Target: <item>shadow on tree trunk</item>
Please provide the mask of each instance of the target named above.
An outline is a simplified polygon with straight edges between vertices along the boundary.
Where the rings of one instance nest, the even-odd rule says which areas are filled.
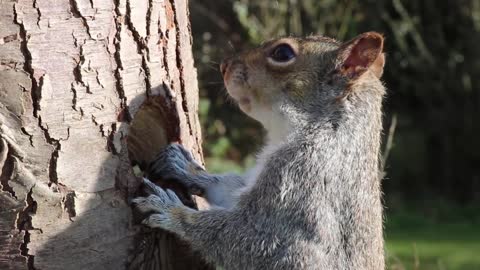
[[[128,105],[140,109],[131,117],[131,121],[122,123],[118,129],[123,135],[121,141],[121,151],[112,151],[111,158],[120,158],[120,164],[117,171],[115,189],[100,191],[82,205],[75,205],[75,197],[63,206],[73,222],[63,231],[56,235],[36,251],[36,255],[43,259],[60,254],[67,257],[59,258],[58,268],[53,265],[47,269],[112,269],[113,265],[125,265],[127,269],[163,270],[174,269],[215,269],[205,262],[197,253],[192,251],[187,243],[180,240],[173,234],[160,230],[155,230],[138,225],[139,217],[133,218],[128,202],[138,191],[140,179],[134,175],[132,165],[145,166],[154,159],[159,150],[171,142],[182,142],[190,138],[182,138],[179,129],[179,120],[178,113],[173,102],[161,95],[146,98],[142,96],[134,99]],[[186,205],[193,208],[197,208],[195,201],[182,186],[156,179],[150,179],[160,186],[174,190]],[[125,255],[127,251],[129,255],[125,258],[119,258],[116,253]],[[74,209],[81,214],[70,212]],[[107,160],[103,166],[109,166]],[[69,264],[71,268],[64,268]],[[84,213],[81,209],[87,209]],[[98,183],[103,180],[97,179]]]

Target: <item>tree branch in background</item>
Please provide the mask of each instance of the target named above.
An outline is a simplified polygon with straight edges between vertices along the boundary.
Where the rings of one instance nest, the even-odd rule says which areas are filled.
[[[393,140],[395,133],[397,122],[397,115],[393,114],[388,132],[387,138],[384,150],[381,159],[381,164],[382,178],[386,175],[385,168],[386,163],[388,159],[390,152],[393,146]]]

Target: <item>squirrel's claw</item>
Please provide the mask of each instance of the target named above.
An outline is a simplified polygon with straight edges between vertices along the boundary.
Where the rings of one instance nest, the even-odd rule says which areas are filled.
[[[162,188],[161,188],[146,178],[143,178],[143,183],[144,191],[148,194],[150,195],[153,194],[157,195],[162,193],[163,192]]]

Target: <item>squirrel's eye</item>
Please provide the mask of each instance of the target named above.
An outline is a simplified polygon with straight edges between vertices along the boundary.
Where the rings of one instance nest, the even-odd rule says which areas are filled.
[[[286,62],[294,58],[295,57],[295,53],[291,46],[287,44],[280,44],[273,49],[270,55],[270,59],[271,57],[274,61],[281,62]]]

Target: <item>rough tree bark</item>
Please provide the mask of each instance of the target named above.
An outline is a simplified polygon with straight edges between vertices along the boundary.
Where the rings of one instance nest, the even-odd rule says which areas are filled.
[[[198,93],[191,49],[191,37],[186,0],[0,0],[0,269],[204,269],[208,267],[183,244],[170,235],[160,232],[139,232],[138,226],[132,225],[131,212],[127,201],[139,184],[132,171],[132,163],[146,163],[168,142],[179,141],[191,149],[198,159],[202,159],[200,129],[197,115]]]

